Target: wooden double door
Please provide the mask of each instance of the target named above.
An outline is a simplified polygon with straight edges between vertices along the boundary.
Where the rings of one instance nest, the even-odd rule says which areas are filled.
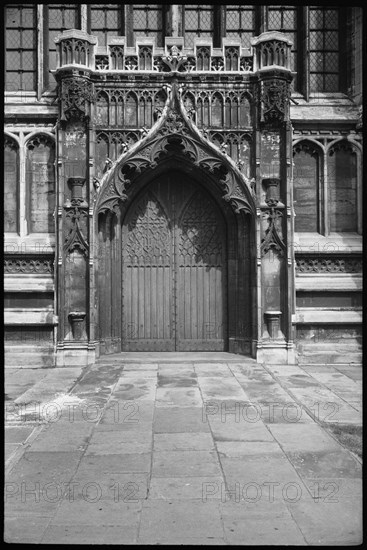
[[[134,201],[128,211],[122,229],[122,350],[129,351],[222,351],[227,348],[227,282],[226,225],[218,205],[204,188],[192,182],[180,173],[170,172],[151,183]]]

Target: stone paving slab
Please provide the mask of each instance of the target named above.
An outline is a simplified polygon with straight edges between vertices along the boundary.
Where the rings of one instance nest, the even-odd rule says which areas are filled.
[[[193,451],[204,450],[214,451],[214,442],[210,433],[156,433],[154,436],[154,451],[164,451],[189,450]]]
[[[326,477],[341,478],[361,478],[362,474],[362,468],[360,463],[345,450],[338,449],[331,451],[328,450],[324,451],[304,452],[300,451],[294,452],[287,452],[287,456],[301,478],[322,478]]]
[[[19,528],[19,516],[8,517],[4,523],[4,541],[13,544],[38,544],[40,543],[49,523],[50,519],[49,517],[22,517],[22,529]]]
[[[270,502],[264,499],[253,503],[243,502],[237,502],[230,501],[220,504],[226,539],[230,545],[282,545],[286,546],[291,545],[306,545],[305,539],[302,533],[294,519],[284,503],[274,502]]]
[[[89,423],[83,422],[79,422],[77,423],[57,423],[56,425],[50,424],[46,425],[45,427],[36,439],[32,444],[32,451],[45,452],[56,451],[65,452],[82,451],[87,447],[93,427]]]
[[[156,391],[156,407],[202,407],[202,400],[200,392],[198,388],[189,387],[187,388],[166,388],[158,387]]]
[[[83,456],[78,467],[75,477],[80,476],[89,476],[94,480],[98,479],[99,473],[149,473],[151,468],[151,453],[128,453],[126,454],[89,455]]]
[[[98,544],[102,545],[111,544],[136,544],[137,539],[138,525],[98,525],[92,524],[72,525],[68,524],[66,525],[50,525],[43,534],[41,540],[36,542],[43,544],[81,544],[85,545],[88,544],[93,545]]]
[[[206,432],[210,431],[208,422],[203,421],[203,412],[202,407],[171,407],[167,415],[167,408],[156,408],[155,412],[153,429],[155,433]]]
[[[226,415],[225,417],[209,416],[210,427],[215,441],[273,441],[273,437],[272,434],[261,420],[255,422],[247,420],[247,417],[243,418],[243,415],[237,422],[235,416]]]
[[[285,452],[310,451],[340,451],[341,449],[339,444],[317,424],[304,424],[300,425],[294,424],[272,424],[267,427]]]
[[[358,544],[361,540],[361,465],[359,460],[336,441],[320,424],[328,412],[333,423],[336,416],[321,408],[329,403],[340,405],[339,417],[357,424],[361,422],[360,369],[351,366],[350,377],[346,365],[259,365],[250,359],[231,354],[142,353],[105,355],[100,362],[77,373],[78,369],[52,369],[43,369],[44,377],[38,378],[31,369],[25,371],[24,385],[16,385],[16,370],[9,369],[9,384],[14,396],[43,404],[63,400],[62,415],[55,421],[24,417],[19,425],[9,424],[7,448],[11,456],[6,481],[6,541],[51,544],[102,544],[273,545]]]
[[[143,431],[139,430],[129,431],[121,431],[115,432],[112,438],[111,433],[107,431],[103,431],[95,432],[91,438],[85,454],[88,455],[98,455],[139,453],[149,453],[152,449],[152,431]]]
[[[140,544],[167,544],[171,541],[177,541],[176,544],[182,544],[186,541],[195,539],[200,541],[215,540],[223,540],[224,536],[219,506],[218,502],[205,502],[194,500],[189,501],[161,500],[152,499],[145,502],[143,506],[139,536],[138,540]]]
[[[149,499],[178,500],[197,500],[202,501],[207,492],[213,492],[213,487],[216,493],[211,498],[221,499],[221,492],[215,489],[224,485],[224,478],[218,475],[217,477],[211,475],[199,477],[201,476],[192,477],[188,476],[180,477],[154,477],[154,474],[150,482],[149,495]]]
[[[355,498],[350,499],[344,499],[338,502],[318,501],[302,499],[293,503],[288,502],[287,506],[304,537],[308,545],[326,545],[330,546],[353,545],[357,545],[362,543],[362,501]]]
[[[63,367],[65,368],[58,368],[50,369],[51,371],[44,377],[33,385],[25,392],[15,400],[15,403],[24,403],[39,402],[40,396],[42,396],[42,402],[51,401],[58,392],[67,392],[75,383],[82,374],[82,368],[77,367],[69,368]]]
[[[172,477],[195,476],[203,477],[204,476],[217,476],[221,474],[219,463],[216,452],[206,451],[192,451],[183,450],[179,451],[155,451],[153,456],[152,477]]]
[[[121,499],[114,499],[101,497],[97,499],[98,495],[98,491],[91,487],[87,500],[81,497],[74,500],[67,498],[61,502],[56,514],[50,523],[50,526],[55,525],[81,525],[85,524],[116,525],[124,525],[128,526],[138,522],[138,515],[142,508],[142,502],[125,502]]]

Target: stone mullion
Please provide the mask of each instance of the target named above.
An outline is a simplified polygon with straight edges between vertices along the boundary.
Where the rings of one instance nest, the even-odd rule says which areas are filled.
[[[263,322],[262,317],[262,274],[261,243],[261,210],[258,206],[256,209],[255,228],[256,262],[255,271],[256,269],[256,281],[254,291],[256,298],[255,302],[257,306],[253,321],[254,327],[252,352],[255,358],[261,349],[262,331]],[[256,202],[259,206],[261,202],[261,166],[260,162],[261,148],[261,133],[259,130],[257,125],[255,125],[255,137],[253,147],[253,155],[255,159]],[[260,117],[260,107],[257,101],[254,111],[255,111],[254,116],[257,121]],[[253,85],[257,88],[259,85],[258,81]]]
[[[44,90],[44,31],[43,27],[44,19],[44,5],[38,5],[37,8],[37,56],[38,60],[37,67],[37,100],[40,101],[42,94]]]
[[[293,348],[294,334],[292,322],[292,314],[295,313],[295,262],[293,238],[294,232],[293,185],[293,148],[292,146],[293,140],[291,123],[286,123],[283,132],[284,132],[285,158],[284,171],[285,205],[285,209],[286,215],[283,221],[285,229],[285,235],[282,236],[286,246],[286,293],[284,293],[283,301],[286,312],[284,323],[284,329],[288,348]]]
[[[95,287],[95,279],[94,266],[95,258],[96,236],[94,230],[94,221],[93,217],[94,207],[95,192],[93,181],[96,176],[95,171],[96,145],[96,131],[94,123],[96,107],[94,102],[90,102],[90,116],[87,131],[87,145],[88,149],[87,154],[88,163],[87,184],[87,194],[89,207],[88,212],[88,226],[89,256],[88,260],[89,272],[89,283],[88,287],[89,294],[88,298],[89,306],[89,342],[95,342],[96,338],[95,332],[96,320],[96,313],[94,305]]]
[[[328,236],[329,234],[329,215],[328,192],[328,165],[327,161],[328,153],[328,148],[324,142],[323,155],[322,178],[322,196],[323,194],[322,207],[323,213],[321,227],[321,231],[323,235]]]
[[[27,186],[26,177],[27,155],[27,148],[25,143],[25,139],[24,132],[20,130],[19,135],[19,215],[19,222],[17,230],[21,238],[26,237],[29,232],[28,229],[28,222],[27,215],[28,209],[27,207],[28,195],[26,187]]]
[[[55,286],[57,289],[57,302],[55,310],[58,314],[58,329],[57,342],[63,343],[64,335],[64,308],[62,307],[65,302],[65,286],[63,262],[64,225],[63,210],[64,197],[65,179],[64,150],[63,134],[58,123],[57,132],[57,156],[56,179],[57,222],[56,227],[57,241],[55,265]]]

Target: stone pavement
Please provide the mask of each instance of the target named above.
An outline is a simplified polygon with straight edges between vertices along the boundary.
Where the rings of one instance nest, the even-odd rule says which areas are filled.
[[[362,542],[361,461],[323,428],[327,422],[357,425],[361,423],[361,367],[349,365],[304,365],[300,366],[260,365],[248,358],[226,353],[135,353],[103,356],[97,364],[89,368],[6,369],[6,430],[5,541],[10,542],[41,543],[251,545],[355,545]]]

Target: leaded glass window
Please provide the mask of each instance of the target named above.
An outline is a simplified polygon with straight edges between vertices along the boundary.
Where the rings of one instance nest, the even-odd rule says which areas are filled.
[[[250,39],[256,35],[256,19],[255,6],[227,5],[226,10],[226,37],[230,38],[241,39],[241,45],[248,48],[251,46]]]
[[[310,92],[334,92],[339,91],[339,8],[327,7],[312,7],[309,8],[309,38],[310,60]]]
[[[18,232],[18,212],[19,190],[19,148],[16,141],[6,136],[4,140],[4,232]]]
[[[123,28],[123,10],[120,4],[90,4],[90,33],[98,38],[98,46],[107,46],[107,38],[113,36],[120,36],[124,35]]]
[[[356,232],[357,230],[357,155],[351,144],[346,141],[337,143],[329,152],[328,157],[328,194],[329,216],[329,228],[330,232]]]
[[[294,191],[295,221],[295,231],[302,232],[319,232],[320,220],[319,221],[320,179],[320,151],[314,144],[305,141],[297,144],[294,148],[294,157],[293,161],[294,171]]]
[[[291,50],[291,67],[292,71],[297,71],[297,30],[298,26],[297,15],[297,7],[293,6],[275,6],[273,5],[268,7],[268,31],[278,31],[286,34],[293,43]],[[294,86],[297,90],[297,83],[295,78]]]
[[[56,83],[54,78],[49,71],[56,69],[56,45],[54,40],[57,35],[66,30],[79,28],[79,19],[78,6],[75,4],[67,4],[63,5],[55,4],[50,4],[44,8],[47,14],[46,21],[48,18],[48,28],[45,29],[45,47],[48,48],[48,78],[46,78],[46,85],[48,83],[54,87]]]
[[[40,135],[27,142],[26,176],[29,229],[30,232],[42,233],[55,232],[55,227],[54,213],[55,207],[55,146],[53,141],[47,136]]]
[[[163,46],[163,27],[164,27],[162,6],[160,5],[136,4],[138,5],[133,5],[133,32],[135,38],[144,37],[156,37],[156,46]]]
[[[6,6],[5,10],[6,20],[6,72],[5,89],[7,92],[30,91],[36,91],[37,87],[37,28],[36,5],[32,4],[23,5],[19,4],[11,4]]]
[[[214,11],[212,5],[199,5],[192,4],[184,6],[184,18],[185,40],[185,47],[194,47],[194,37],[205,38],[212,38],[214,33]]]

